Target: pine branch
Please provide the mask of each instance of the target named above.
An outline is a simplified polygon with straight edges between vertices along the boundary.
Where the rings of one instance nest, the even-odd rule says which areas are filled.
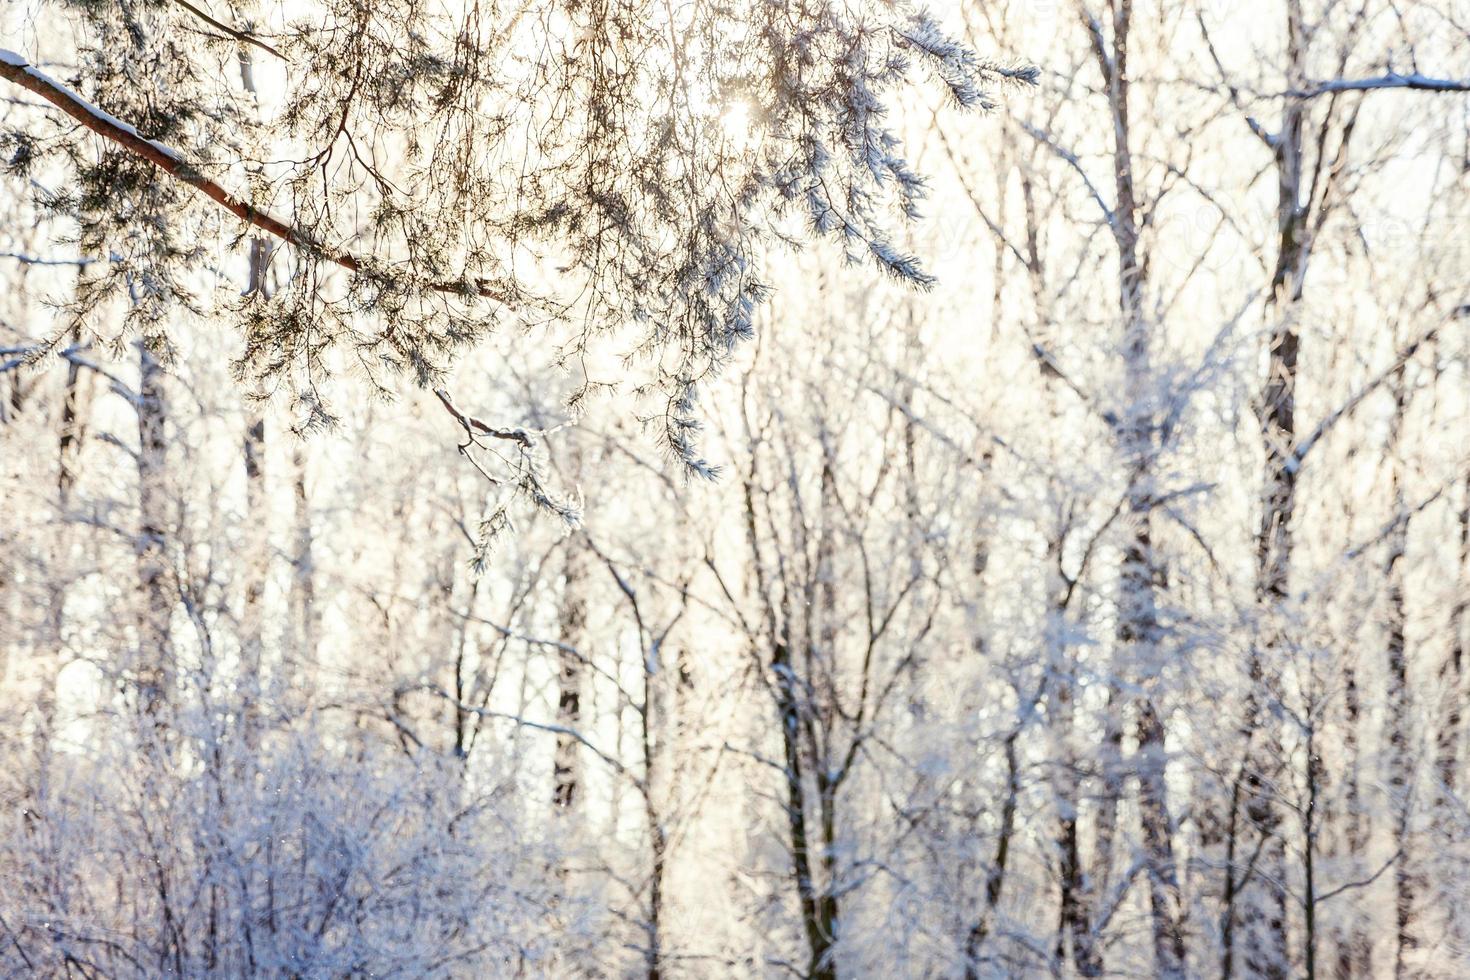
[[[289,63],[289,59],[275,48],[246,32],[240,31],[219,21],[203,10],[195,6],[186,0],[174,0],[172,1],[212,27],[225,33],[236,40],[256,47],[272,55],[281,60]]]
[[[0,48],[0,76],[40,96],[95,133],[108,139],[178,180],[191,186],[243,221],[318,258],[355,273],[381,276],[368,270],[372,263],[349,252],[334,250],[288,220],[248,204],[208,177],[172,148],[141,136],[133,126],[105,112],[30,64],[21,55]],[[482,279],[472,282],[430,282],[422,285],[431,291],[492,299],[508,306],[514,305],[511,299],[492,289]]]

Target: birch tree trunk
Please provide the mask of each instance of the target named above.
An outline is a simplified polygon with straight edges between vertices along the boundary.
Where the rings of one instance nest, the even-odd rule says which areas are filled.
[[[263,648],[263,598],[269,571],[269,500],[266,489],[266,436],[265,417],[257,405],[248,412],[242,449],[246,483],[246,561],[241,630],[242,712],[246,721],[246,738],[254,740],[257,706],[255,702],[260,697]],[[247,293],[255,293],[262,301],[270,298],[269,264],[272,252],[269,240],[258,235],[249,242]],[[242,87],[254,103],[257,95],[251,48],[241,45],[237,57]]]
[[[589,550],[579,535],[573,535],[565,543],[559,616],[558,693],[556,725],[563,730],[579,730],[582,718],[583,669],[578,654],[586,655],[588,602]],[[553,766],[552,802],[558,813],[573,813],[578,801],[580,775],[578,742],[571,735],[559,733],[556,738]],[[580,468],[580,454],[574,449],[570,469],[574,479]]]
[[[662,793],[663,771],[659,756],[665,749],[663,734],[674,731],[665,718],[659,691],[662,649],[657,649],[663,639],[645,638],[645,643],[655,648],[643,650],[643,696],[640,714],[640,733],[643,770],[642,792],[648,841],[648,889],[645,961],[646,980],[661,980],[663,969],[665,884],[669,842],[658,794]]]
[[[290,613],[292,629],[291,662],[282,664],[283,675],[308,698],[315,683],[315,671],[320,635],[320,611],[317,606],[314,557],[313,521],[307,487],[307,461],[303,448],[297,445],[292,458],[294,515],[294,539],[292,555],[292,578],[290,590]]]
[[[1365,852],[1368,837],[1367,822],[1361,810],[1360,771],[1360,736],[1363,707],[1355,663],[1349,663],[1344,669],[1344,713],[1343,756],[1346,763],[1344,798],[1343,841],[1349,858],[1358,858]],[[1354,977],[1371,975],[1372,941],[1357,922],[1347,927],[1345,936],[1340,940],[1335,968],[1338,980],[1350,980]]]
[[[57,486],[57,524],[54,553],[62,569],[68,569],[73,540],[71,524],[73,493],[79,475],[80,457],[85,432],[81,366],[75,357],[68,357],[57,448],[58,467]],[[51,580],[50,589],[49,639],[53,655],[40,669],[37,707],[39,724],[37,734],[38,783],[37,790],[43,800],[48,790],[51,746],[50,742],[55,726],[57,683],[62,664],[62,652],[65,646],[66,604],[70,574],[69,570]],[[68,338],[69,349],[80,347],[80,329],[73,328]]]
[[[246,481],[245,576],[240,635],[242,711],[247,739],[254,740],[261,691],[263,640],[263,598],[269,563],[269,503],[265,483],[265,421],[258,415],[249,421],[242,442],[244,468]]]
[[[168,501],[165,479],[167,458],[165,380],[163,369],[147,339],[138,343],[140,376],[136,407],[139,441],[137,460],[138,479],[139,527],[135,545],[141,604],[139,623],[139,661],[136,669],[141,709],[160,726],[160,714],[170,694],[174,664],[170,628],[174,604],[169,580],[167,555]]]

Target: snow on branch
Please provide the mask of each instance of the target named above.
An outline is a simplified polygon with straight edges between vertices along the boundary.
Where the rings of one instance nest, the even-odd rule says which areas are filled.
[[[516,442],[525,449],[531,449],[532,443],[529,433],[523,428],[505,429],[493,427],[475,417],[466,415],[456,407],[446,389],[436,388],[434,392],[448,412],[455,418],[471,437],[481,434],[498,439]]]
[[[1401,89],[1447,93],[1470,92],[1470,79],[1444,79],[1429,77],[1418,73],[1404,74],[1390,72],[1382,76],[1358,79],[1336,79],[1319,82],[1307,89],[1290,90],[1283,94],[1287,97],[1307,99],[1327,94],[1362,91]]]
[[[373,262],[348,252],[331,249],[308,232],[279,217],[245,202],[205,175],[174,149],[159,142],[145,138],[131,125],[98,108],[69,88],[33,66],[17,53],[0,48],[0,76],[45,99],[89,129],[119,145],[173,177],[191,186],[245,222],[314,256],[352,272],[382,278],[381,274],[372,272]],[[511,306],[511,301],[481,280],[473,282],[431,282],[423,285],[432,291],[492,299]]]

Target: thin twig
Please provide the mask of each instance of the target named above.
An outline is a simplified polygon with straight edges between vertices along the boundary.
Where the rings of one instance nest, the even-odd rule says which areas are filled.
[[[276,49],[250,34],[231,27],[219,21],[204,11],[185,0],[172,0],[177,4],[218,30],[222,31],[237,40],[254,46],[268,53],[285,62],[289,63],[289,59]]]

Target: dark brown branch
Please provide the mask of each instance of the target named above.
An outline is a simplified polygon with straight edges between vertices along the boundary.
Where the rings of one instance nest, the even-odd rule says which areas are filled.
[[[501,429],[493,427],[475,417],[466,415],[456,407],[447,391],[442,388],[435,388],[434,392],[446,409],[472,437],[478,433],[495,438],[515,442],[528,450],[532,447],[531,436],[523,429]]]
[[[256,47],[272,55],[281,60],[289,63],[289,59],[273,47],[250,34],[231,27],[219,21],[204,11],[185,0],[173,0],[177,4],[214,28],[225,33],[236,40]]]

